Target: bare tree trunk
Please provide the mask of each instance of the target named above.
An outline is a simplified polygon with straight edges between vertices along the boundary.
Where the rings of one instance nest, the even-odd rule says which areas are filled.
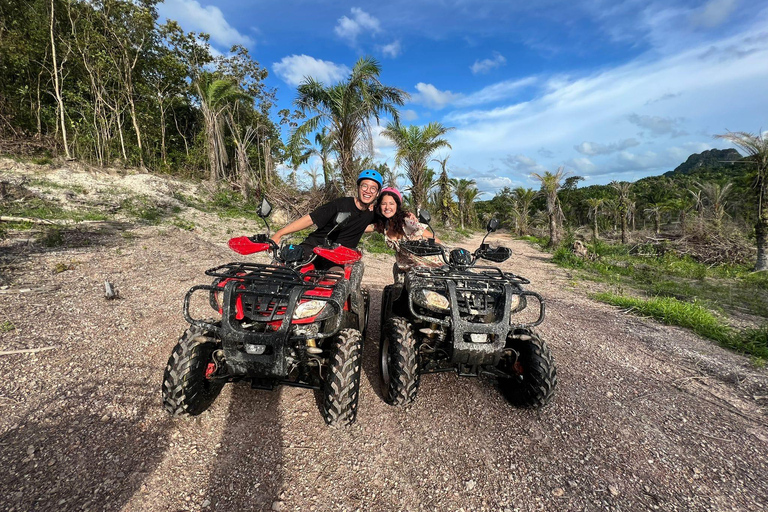
[[[766,193],[766,177],[758,175],[757,185],[758,191],[758,210],[757,221],[755,227],[757,251],[757,255],[755,271],[759,271],[768,270],[768,259],[766,256],[766,240],[768,236],[768,207]]]
[[[550,239],[549,246],[553,247],[558,243],[557,236],[557,223],[556,214],[549,214],[549,227]]]
[[[65,109],[61,91],[62,86],[60,78],[60,71],[58,65],[54,30],[55,10],[55,0],[51,0],[50,35],[52,47],[52,55],[55,95],[58,107],[60,127],[61,128],[66,160],[72,159],[69,149],[69,144],[66,127],[65,116]]]
[[[592,235],[593,241],[597,241],[598,239],[598,229],[597,214],[595,211],[593,222],[592,231]]]
[[[621,240],[622,244],[626,244],[627,242],[627,222],[626,215],[622,214],[621,219]]]

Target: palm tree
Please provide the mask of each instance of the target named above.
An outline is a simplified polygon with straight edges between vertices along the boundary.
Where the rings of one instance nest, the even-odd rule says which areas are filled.
[[[698,182],[694,182],[700,189],[701,192],[706,199],[712,209],[712,216],[714,226],[719,235],[723,216],[725,215],[725,207],[727,203],[726,198],[733,184],[731,181],[723,186],[717,183],[708,183],[702,184]]]
[[[463,179],[454,180],[454,187],[458,202],[460,226],[463,231],[465,224],[465,220],[469,220],[470,199],[471,191],[476,189],[476,180],[469,180],[462,178]]]
[[[286,160],[289,164],[291,168],[290,179],[291,186],[295,189],[298,185],[297,180],[297,173],[300,166],[308,161],[309,157],[312,155],[312,151],[309,147],[309,142],[306,138],[290,137],[288,146],[286,148]]]
[[[541,193],[545,195],[546,199],[546,210],[549,222],[549,230],[550,236],[549,247],[554,247],[558,241],[558,220],[563,215],[558,196],[558,191],[561,187],[561,181],[565,174],[564,170],[561,166],[554,174],[549,171],[545,171],[543,175],[534,172],[530,175],[541,182]]]
[[[703,212],[704,204],[701,190],[689,190],[688,191],[691,195],[694,203],[694,207],[696,211],[698,220],[698,229],[700,233],[703,229]]]
[[[199,80],[194,83],[198,94],[205,128],[205,132],[210,169],[210,180],[214,182],[221,178],[225,177],[225,168],[228,164],[228,157],[224,137],[225,110],[232,104],[238,101],[253,101],[253,99],[243,92],[234,80],[219,79],[213,74],[205,72],[201,74]]]
[[[326,187],[329,185],[333,175],[333,164],[331,161],[331,155],[333,140],[328,131],[328,128],[324,126],[315,136],[315,144],[318,146],[310,151],[320,158],[322,168],[323,182]]]
[[[514,189],[513,193],[515,205],[515,210],[514,210],[518,220],[519,235],[527,235],[530,221],[530,211],[532,203],[539,193],[530,188],[526,189],[522,187],[518,187]]]
[[[387,125],[381,134],[392,140],[397,147],[395,165],[404,167],[408,178],[411,183],[411,188],[414,204],[417,210],[425,206],[429,190],[432,185],[432,181],[428,174],[427,163],[432,153],[443,147],[451,148],[450,143],[441,137],[454,128],[446,127],[437,122],[433,122],[423,127],[412,125],[406,127],[401,125],[396,121]]]
[[[630,194],[632,184],[628,182],[621,182],[613,181],[609,185],[616,190],[619,196],[617,200],[616,207],[617,213],[621,223],[621,240],[622,244],[627,244],[627,223],[631,205]]]
[[[588,215],[593,219],[592,228],[592,235],[593,241],[598,241],[598,213],[600,208],[605,202],[605,198],[587,198],[586,202],[589,208]]]
[[[435,196],[435,200],[440,217],[443,224],[446,228],[450,228],[450,219],[456,212],[456,205],[452,198],[454,186],[453,181],[449,178],[446,165],[449,157],[442,159],[434,159],[441,165],[441,172],[436,184],[437,190]]]
[[[480,191],[475,187],[470,187],[465,191],[464,196],[466,215],[467,224],[471,226],[472,225],[477,223],[477,217],[475,207],[476,198],[485,193]]]
[[[660,234],[661,214],[666,208],[664,204],[660,203],[650,203],[649,207],[645,208],[644,211],[647,216],[652,218],[654,222],[654,232],[657,236]]]
[[[669,199],[666,203],[667,209],[672,211],[677,212],[680,224],[680,231],[681,235],[686,235],[687,214],[693,207],[693,201],[687,196],[682,196],[677,198]]]
[[[768,235],[768,200],[766,179],[768,179],[768,139],[764,132],[757,135],[745,132],[728,132],[728,133],[715,136],[729,141],[747,153],[747,160],[755,166],[755,179],[753,184],[757,197],[757,217],[755,228],[757,250],[756,271],[768,270],[768,260],[766,256],[766,242]]]
[[[396,107],[403,105],[408,94],[400,89],[383,85],[379,80],[380,66],[373,58],[365,57],[358,60],[347,79],[335,85],[327,86],[311,77],[307,77],[299,86],[295,103],[301,112],[314,114],[298,127],[293,136],[304,137],[324,126],[328,127],[346,191],[351,192],[355,187],[357,171],[354,164],[361,147],[367,147],[372,154],[371,124],[374,119],[378,123],[381,115],[390,115],[397,123],[400,119]]]

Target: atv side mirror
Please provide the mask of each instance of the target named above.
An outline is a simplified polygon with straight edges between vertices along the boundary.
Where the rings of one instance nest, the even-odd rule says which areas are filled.
[[[266,218],[271,213],[272,207],[270,203],[268,202],[266,198],[263,198],[262,202],[257,213],[259,217],[264,218]]]
[[[335,217],[334,221],[336,225],[337,226],[343,223],[352,216],[350,212],[338,212]]]
[[[498,229],[499,223],[499,221],[495,218],[491,218],[493,219],[490,219],[487,225],[487,231],[490,232],[494,232]]]
[[[431,214],[426,210],[420,210],[419,215],[419,220],[420,222],[425,224],[429,224],[431,220]]]
[[[351,212],[337,212],[333,220],[334,224],[335,224],[330,230],[327,234],[325,238],[325,245],[330,245],[330,235],[339,227],[352,216]]]

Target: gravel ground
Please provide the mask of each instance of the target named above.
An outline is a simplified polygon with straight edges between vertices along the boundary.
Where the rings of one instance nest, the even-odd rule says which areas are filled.
[[[16,235],[0,243],[3,285],[0,289],[0,325],[16,327],[0,329],[0,351],[56,347],[42,352],[0,355],[0,465],[0,510],[252,511],[364,511],[739,510],[768,509],[768,371],[753,369],[747,359],[715,346],[685,330],[656,324],[588,299],[582,286],[528,244],[493,234],[490,239],[512,247],[513,257],[501,267],[531,279],[530,289],[545,296],[548,315],[538,332],[552,349],[560,383],[553,401],[542,410],[519,410],[508,404],[491,384],[450,374],[424,375],[416,402],[406,410],[388,406],[381,397],[377,363],[380,292],[391,279],[392,255],[365,255],[365,282],[372,294],[372,313],[365,347],[358,420],[352,427],[338,430],[325,427],[312,391],[300,389],[252,390],[247,384],[229,384],[208,411],[191,420],[172,420],[162,408],[160,390],[163,370],[174,343],[185,328],[180,301],[191,285],[208,282],[203,270],[238,258],[225,247],[229,236],[260,231],[256,223],[225,221],[198,216],[194,233],[171,227],[139,227],[120,223],[84,225],[64,233],[64,245],[50,250]],[[121,298],[109,301],[104,298],[104,280],[116,284]],[[473,250],[479,237],[462,244]]]

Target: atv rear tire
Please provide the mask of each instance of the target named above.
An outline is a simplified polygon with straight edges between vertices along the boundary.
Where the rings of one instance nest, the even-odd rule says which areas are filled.
[[[327,424],[334,427],[351,425],[356,419],[359,392],[362,352],[362,335],[357,329],[343,329],[331,341],[330,367],[324,385],[323,416]]]
[[[512,348],[520,354],[516,362],[514,353],[510,356],[503,357],[499,364],[498,368],[512,377],[508,378],[499,378],[498,383],[502,394],[513,404],[520,407],[537,408],[546,405],[552,398],[557,382],[556,367],[551,353],[545,342],[531,331],[518,332],[507,338],[506,348]]]
[[[386,320],[381,327],[380,356],[380,366],[383,385],[383,393],[387,402],[392,405],[403,406],[410,404],[416,399],[419,383],[418,360],[416,344],[411,325],[403,318],[395,316]]]
[[[220,392],[224,384],[223,382],[210,380],[205,376],[209,363],[213,362],[212,354],[221,345],[212,338],[212,334],[197,326],[191,326],[184,333],[174,348],[165,369],[162,386],[163,403],[166,410],[175,417],[182,416],[195,416],[207,410]]]

